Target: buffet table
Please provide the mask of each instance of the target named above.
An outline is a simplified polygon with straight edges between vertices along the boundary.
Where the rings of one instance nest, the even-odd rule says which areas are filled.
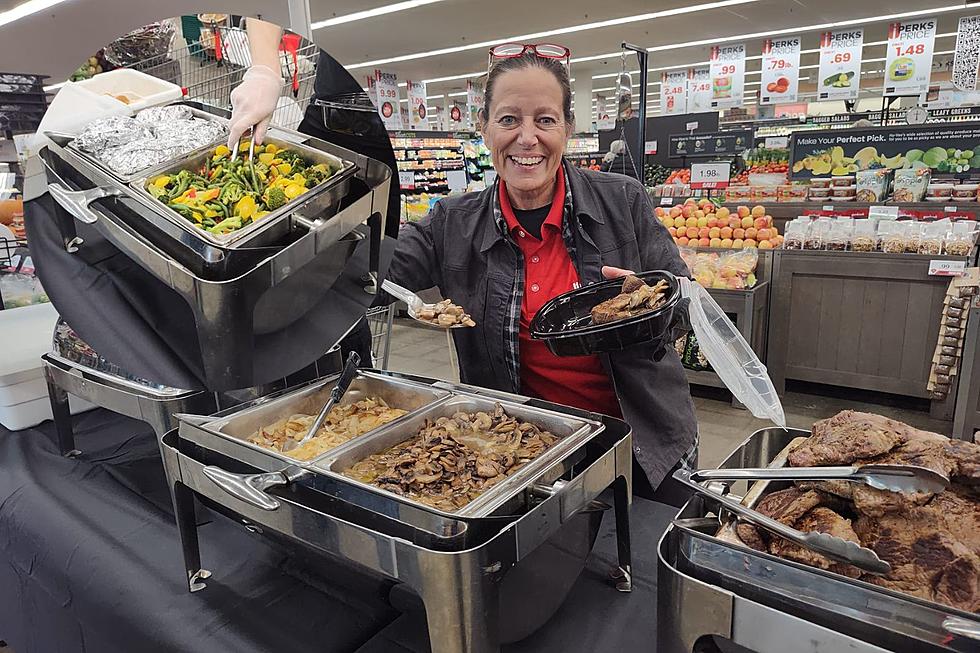
[[[354,574],[345,567],[314,567],[223,517],[200,509],[203,556],[218,563],[205,591],[188,594],[172,510],[156,439],[147,425],[99,409],[77,418],[75,428],[86,452],[78,459],[64,459],[58,452],[53,424],[14,433],[0,428],[0,616],[0,636],[18,653],[61,651],[250,651],[427,652],[425,616],[412,610],[401,613],[389,583]],[[676,509],[636,498],[632,508],[633,594],[618,593],[606,580],[617,559],[612,515],[606,517],[590,561],[555,618],[528,640],[504,647],[504,651],[644,650],[656,639],[656,544]]]

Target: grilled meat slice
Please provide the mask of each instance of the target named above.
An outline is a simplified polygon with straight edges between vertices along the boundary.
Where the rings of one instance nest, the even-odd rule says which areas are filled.
[[[668,286],[667,281],[660,281],[653,286],[649,286],[641,279],[633,275],[628,275],[624,280],[622,290],[620,294],[593,307],[590,313],[594,324],[603,324],[649,312],[657,308],[666,301],[664,294]]]
[[[863,573],[853,566],[832,560],[820,554],[778,537],[772,537],[768,548],[772,554],[822,569],[828,570],[857,579]],[[793,523],[793,527],[803,532],[821,532],[854,542],[859,542],[858,536],[853,530],[851,522],[829,508],[818,506],[809,511]]]
[[[882,455],[910,439],[911,426],[874,414],[845,410],[828,419],[819,421],[814,424],[811,437],[787,455],[790,465],[803,467],[851,464],[856,461]]]

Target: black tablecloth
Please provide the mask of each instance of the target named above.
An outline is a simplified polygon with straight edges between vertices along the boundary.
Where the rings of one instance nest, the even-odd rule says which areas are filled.
[[[17,653],[171,651],[297,652],[420,653],[428,650],[424,618],[414,613],[401,614],[390,606],[375,580],[345,578],[342,584],[310,583],[302,569],[285,551],[227,519],[202,510],[200,533],[204,566],[214,572],[206,590],[191,595],[186,591],[178,537],[156,441],[148,426],[99,409],[75,418],[77,443],[84,453],[79,460],[63,459],[58,453],[51,423],[17,433],[0,429],[0,635]],[[606,516],[592,557],[565,604],[548,624],[525,641],[505,647],[505,651],[650,651],[655,645],[656,593],[656,543],[675,509],[636,498],[632,512],[634,593],[620,594],[608,583],[607,576],[617,557],[612,515]]]

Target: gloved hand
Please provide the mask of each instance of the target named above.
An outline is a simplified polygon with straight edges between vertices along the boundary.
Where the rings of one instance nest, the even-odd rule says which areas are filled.
[[[276,108],[282,89],[283,83],[280,73],[264,65],[253,65],[246,72],[239,86],[233,90],[230,97],[233,109],[229,127],[230,131],[228,142],[229,150],[235,147],[245,131],[254,126],[253,141],[257,146],[262,143],[272,115]]]

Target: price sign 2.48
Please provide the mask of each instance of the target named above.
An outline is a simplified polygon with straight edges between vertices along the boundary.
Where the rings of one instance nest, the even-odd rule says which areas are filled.
[[[705,163],[691,165],[691,178],[690,185],[692,189],[715,189],[726,188],[729,184],[731,167],[729,163]]]

